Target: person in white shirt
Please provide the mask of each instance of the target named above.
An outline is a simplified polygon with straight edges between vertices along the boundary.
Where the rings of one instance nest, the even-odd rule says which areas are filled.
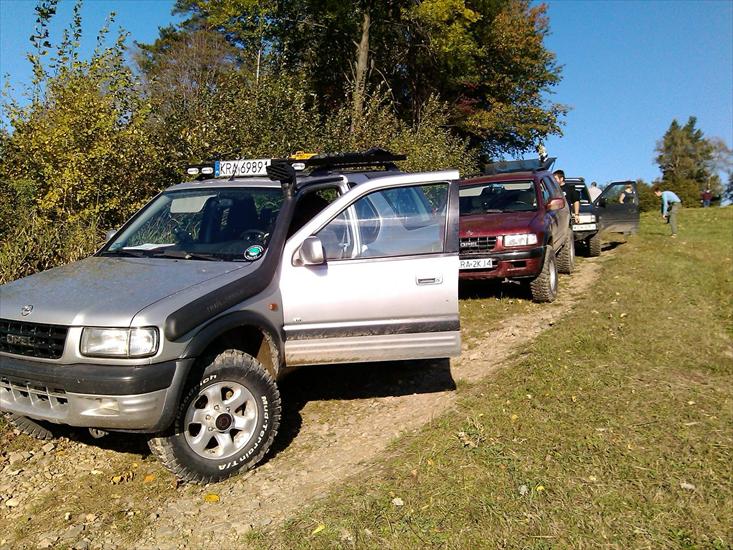
[[[591,202],[595,202],[599,195],[600,196],[602,192],[598,185],[596,181],[592,182],[591,186],[588,192],[591,200]]]

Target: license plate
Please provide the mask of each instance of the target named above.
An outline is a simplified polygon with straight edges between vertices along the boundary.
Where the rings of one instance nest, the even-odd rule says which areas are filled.
[[[489,258],[460,260],[460,269],[480,269],[493,268],[495,264],[493,259]]]
[[[589,223],[585,224],[576,224],[571,227],[575,231],[582,231],[593,230],[597,229],[597,224],[595,223]]]
[[[219,161],[215,161],[215,177],[250,176],[267,176],[266,167],[271,164],[271,159],[249,159],[247,160]]]

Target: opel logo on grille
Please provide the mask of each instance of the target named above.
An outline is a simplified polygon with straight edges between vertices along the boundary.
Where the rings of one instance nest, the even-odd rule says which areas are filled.
[[[33,305],[29,305],[26,305],[21,308],[21,315],[23,316],[27,316],[31,313],[33,309]]]
[[[11,334],[7,334],[6,339],[7,343],[11,345],[17,345],[29,347],[33,346],[33,341],[30,336],[26,336]]]

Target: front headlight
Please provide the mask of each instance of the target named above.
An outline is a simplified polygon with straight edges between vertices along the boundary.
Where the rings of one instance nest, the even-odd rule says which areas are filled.
[[[103,328],[85,327],[82,332],[80,347],[81,355],[96,357],[124,357],[129,358],[150,356],[156,354],[158,347],[158,330],[154,327],[124,329],[120,328]]]
[[[515,234],[513,235],[505,235],[503,238],[504,247],[524,246],[537,244],[538,240],[536,234]]]

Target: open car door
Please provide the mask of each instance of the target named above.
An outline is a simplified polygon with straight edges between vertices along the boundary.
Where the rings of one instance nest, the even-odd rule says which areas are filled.
[[[286,361],[288,365],[380,361],[448,357],[460,354],[460,337],[458,307],[458,202],[457,171],[421,174],[405,174],[376,179],[358,185],[332,203],[291,237],[285,247],[279,285],[282,295]]]
[[[600,230],[621,233],[637,233],[639,226],[639,202],[636,181],[621,181],[608,184],[594,203],[597,208]]]

